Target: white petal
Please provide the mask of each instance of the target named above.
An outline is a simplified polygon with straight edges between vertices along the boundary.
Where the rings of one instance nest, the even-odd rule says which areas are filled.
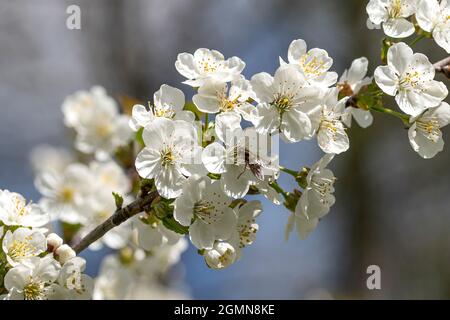
[[[390,19],[384,23],[383,24],[383,29],[386,35],[393,38],[405,38],[411,36],[415,31],[414,24],[407,20],[403,18],[396,18],[394,19]]]
[[[421,0],[417,6],[416,17],[419,27],[428,32],[432,32],[438,20],[438,16],[440,15],[440,8],[439,4],[437,0]]]
[[[196,64],[194,60],[194,56],[192,54],[186,53],[182,53],[178,55],[177,60],[175,64],[176,69],[180,74],[189,79],[193,79],[198,76],[198,72]]]
[[[379,0],[370,0],[366,8],[366,10],[369,16],[370,21],[375,24],[379,25],[383,22],[385,22],[388,18],[388,13],[385,7],[381,4]]]
[[[226,161],[226,157],[227,157],[225,148],[221,144],[214,142],[206,147],[203,151],[202,156],[202,160],[204,165],[209,172],[220,174],[226,171],[225,165]]]
[[[212,249],[215,239],[216,241],[212,228],[198,219],[189,227],[189,234],[191,242],[199,249]]]
[[[396,70],[389,66],[381,66],[377,67],[374,74],[376,83],[386,94],[393,96],[397,93],[397,85],[398,77],[395,72],[395,71]]]
[[[183,109],[185,102],[185,97],[183,92],[179,89],[170,86],[165,84],[163,84],[160,88],[154,95],[154,103],[156,107],[161,108],[165,106],[170,106],[175,112]]]
[[[389,67],[393,68],[397,75],[401,75],[405,73],[412,62],[414,57],[413,50],[409,46],[402,42],[400,42],[391,46],[388,51],[387,57],[388,65]]]
[[[216,121],[215,126],[215,131],[218,138],[223,142],[227,144],[233,140],[236,136],[242,136],[242,130],[240,124],[241,120],[241,116],[239,114],[232,112],[222,113],[217,115],[215,121]]]
[[[173,121],[165,118],[158,117],[156,118],[144,128],[143,135],[142,135],[145,145],[149,146],[153,149],[159,150],[162,149],[162,144],[166,141],[171,137],[174,130],[174,126]]]
[[[210,227],[214,230],[215,238],[221,240],[227,240],[230,236],[232,232],[236,229],[237,225],[237,219],[236,214],[232,208],[226,207],[224,210],[222,218],[218,221],[210,225]]]
[[[288,49],[288,59],[289,63],[295,64],[299,64],[299,61],[302,56],[307,53],[307,45],[305,41],[301,39],[296,40],[292,41]]]
[[[137,171],[141,177],[146,178],[152,178],[156,176],[161,169],[161,155],[159,151],[154,149],[144,148],[137,156],[135,164]]]
[[[244,197],[247,193],[252,182],[249,176],[251,173],[244,166],[230,165],[226,166],[227,171],[223,173],[220,182],[224,192],[229,196],[236,199]]]
[[[272,87],[274,80],[270,74],[264,72],[260,73],[254,75],[251,79],[251,84],[254,91],[256,95],[256,101],[261,103],[262,102],[271,102],[274,97],[274,92]]]
[[[346,81],[351,85],[355,84],[360,81],[366,76],[368,68],[368,59],[364,57],[359,58],[353,61],[349,70],[348,69],[347,77]]]
[[[290,142],[297,142],[305,138],[310,136],[312,131],[312,127],[311,122],[308,116],[304,113],[296,109],[293,109],[284,113],[282,117],[282,121],[280,129],[286,139]]]
[[[356,121],[360,127],[365,128],[369,127],[373,122],[373,117],[370,111],[357,108],[349,107],[351,108],[351,112]]]
[[[429,159],[434,157],[438,153],[442,151],[444,146],[444,142],[442,138],[442,133],[440,132],[440,136],[438,140],[434,142],[430,140],[420,131],[416,129],[416,124],[414,124],[408,131],[409,140],[412,147],[419,155],[425,159]]]

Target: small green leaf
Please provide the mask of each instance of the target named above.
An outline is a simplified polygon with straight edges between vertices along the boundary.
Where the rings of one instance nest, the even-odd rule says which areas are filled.
[[[121,209],[123,205],[124,200],[122,196],[115,192],[112,192],[112,194],[115,200],[116,207],[117,209]]]
[[[189,227],[184,226],[180,224],[174,219],[172,215],[168,215],[161,220],[166,228],[179,234],[180,234],[184,235],[189,233]]]

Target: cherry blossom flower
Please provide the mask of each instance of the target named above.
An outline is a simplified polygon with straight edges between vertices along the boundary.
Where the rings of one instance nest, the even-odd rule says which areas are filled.
[[[299,39],[291,42],[291,43],[288,49],[288,63],[299,67],[300,70],[309,84],[321,87],[327,88],[335,84],[338,77],[337,73],[329,71],[333,63],[333,60],[324,49],[314,48],[308,51],[306,41]],[[282,65],[287,64],[280,56],[280,64]]]
[[[213,181],[207,177],[201,177],[196,175],[189,178],[184,185],[182,194],[175,200],[174,218],[181,224],[185,226],[190,226],[189,231],[189,235],[192,243],[199,249],[212,249],[216,240],[224,240],[228,239],[236,227],[237,219],[236,214],[230,206],[233,199],[229,197],[222,191],[219,181]]]
[[[254,116],[253,123],[258,133],[263,134],[271,134],[279,132],[284,139],[289,142],[297,142],[303,139],[307,139],[311,137],[311,123],[308,113],[313,107],[317,106],[320,90],[307,85],[305,77],[296,66],[290,65],[284,65],[279,68],[273,77],[266,73],[260,73],[253,76],[251,82],[258,104]]]
[[[185,103],[185,97],[183,91],[165,84],[163,84],[157,92],[155,92],[153,100],[154,105],[147,109],[145,106],[139,104],[134,106],[132,112],[132,117],[129,122],[130,127],[135,131],[139,130],[139,128],[144,127],[158,117],[163,117],[171,119],[188,121],[193,122],[195,118],[194,114],[189,111],[183,111]]]
[[[175,121],[164,118],[158,118],[146,126],[143,132],[143,139],[146,146],[138,155],[136,159],[136,169],[141,177],[149,179],[154,178],[156,187],[160,195],[166,198],[174,198],[180,195],[182,191],[182,186],[186,179],[186,176],[203,171],[203,166],[201,163],[201,155],[202,149],[198,144],[197,133],[195,128],[192,123],[180,120]]]
[[[338,83],[337,86],[340,90],[340,93],[349,96],[357,95],[363,86],[369,85],[372,81],[372,78],[366,77],[368,68],[368,61],[366,57],[362,57],[353,61],[350,68],[345,70]],[[373,121],[373,117],[369,110],[352,107],[351,106],[346,108],[342,117],[342,121],[347,127],[351,127],[352,118],[354,118],[360,127],[365,128],[369,127]]]
[[[41,207],[36,204],[26,202],[25,198],[21,195],[7,190],[0,190],[0,220],[4,225],[9,226],[39,227],[46,225],[49,221],[49,216]]]
[[[433,80],[435,76],[435,69],[426,56],[420,53],[413,53],[412,49],[404,43],[398,43],[389,48],[387,57],[389,65],[383,66],[379,66],[375,71],[375,80],[379,87],[387,94],[391,96],[395,96],[396,101],[402,111],[414,117],[422,113],[425,109],[438,106],[441,102],[448,95],[448,91],[444,83]]]
[[[194,54],[186,53],[179,53],[175,66],[179,73],[189,80],[182,82],[193,87],[199,87],[203,85],[207,79],[215,79],[221,81],[228,82],[237,78],[245,67],[245,63],[237,57],[232,57],[226,60],[222,54],[215,50],[201,48],[196,50]]]
[[[382,25],[385,34],[390,37],[397,38],[403,38],[408,37],[414,33],[415,29],[413,23],[406,19],[415,13],[417,0],[370,0],[366,8],[370,21],[375,25]]]
[[[450,3],[446,0],[436,1],[438,0],[420,0],[417,7],[416,18],[419,25],[423,30],[432,33],[435,42],[449,53],[450,53]]]
[[[427,110],[421,115],[410,120],[411,124],[412,124],[408,131],[409,140],[412,147],[420,156],[426,159],[433,158],[438,153],[443,150],[444,144],[442,137],[442,133],[440,129],[450,123],[450,105],[445,102],[443,102],[438,106]]]

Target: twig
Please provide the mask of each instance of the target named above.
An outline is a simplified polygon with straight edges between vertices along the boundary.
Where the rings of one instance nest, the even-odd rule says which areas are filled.
[[[114,214],[101,224],[99,225],[87,235],[77,244],[73,248],[77,254],[86,249],[89,245],[93,243],[102,237],[110,230],[124,222],[135,215],[139,213],[144,211],[152,202],[159,194],[155,191],[149,193],[144,196],[139,197],[134,201],[128,205],[122,208],[117,210]]]
[[[442,73],[448,78],[450,78],[450,56],[437,62],[434,65],[436,71]]]

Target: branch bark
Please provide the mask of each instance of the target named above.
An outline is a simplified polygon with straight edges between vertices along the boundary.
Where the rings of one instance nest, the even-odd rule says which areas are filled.
[[[117,210],[114,214],[101,224],[94,229],[87,235],[77,244],[72,248],[77,254],[84,250],[91,244],[99,239],[109,231],[114,228],[118,226],[130,218],[139,213],[145,211],[146,208],[151,205],[152,201],[159,195],[155,190],[143,196],[138,197],[137,199],[128,205],[122,208]]]
[[[442,73],[448,78],[450,78],[450,56],[437,62],[434,65],[436,71]]]

